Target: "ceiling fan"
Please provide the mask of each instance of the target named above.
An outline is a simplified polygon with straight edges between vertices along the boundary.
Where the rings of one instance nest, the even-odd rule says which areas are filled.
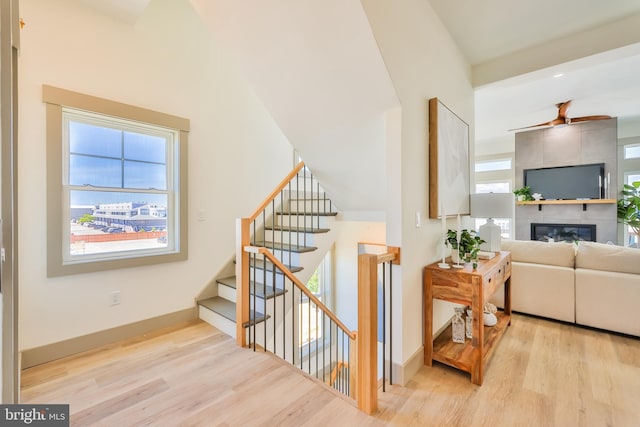
[[[545,126],[552,126],[565,125],[573,123],[583,122],[595,120],[601,120],[610,119],[612,116],[604,115],[596,115],[572,118],[567,117],[566,113],[572,101],[568,99],[568,101],[555,104],[558,109],[558,116],[554,119],[548,122],[538,124],[530,126],[513,129],[508,130],[511,131],[519,130]]]

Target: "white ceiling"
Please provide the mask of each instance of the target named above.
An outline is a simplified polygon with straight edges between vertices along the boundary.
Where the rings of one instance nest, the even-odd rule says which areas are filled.
[[[507,64],[509,59],[520,61],[536,53],[547,59],[563,57],[557,50],[579,50],[582,33],[585,40],[595,34],[597,39],[588,39],[591,45],[603,44],[593,48],[600,53],[576,60],[568,51],[564,56],[574,60],[549,63],[541,59],[539,68],[532,67],[530,72],[476,88],[476,142],[487,142],[514,137],[506,130],[549,121],[557,116],[556,103],[572,99],[573,103],[568,112],[569,117],[604,114],[624,119],[640,117],[640,44],[628,42],[639,39],[640,31],[636,30],[620,38],[623,24],[640,15],[640,0],[618,0],[611,2],[596,0],[547,0],[525,1],[501,0],[429,0],[464,54],[476,70],[491,64]],[[562,77],[552,77],[562,72]]]
[[[134,24],[143,12],[146,7],[151,0],[80,0],[84,3],[92,7],[105,14],[129,24]]]
[[[602,114],[618,117],[619,121],[631,120],[640,121],[640,32],[636,24],[640,22],[640,0],[618,0],[606,2],[601,0],[424,0],[429,1],[474,69],[474,77],[479,76],[476,93],[475,140],[480,143],[513,139],[513,133],[507,130],[552,120],[558,114],[554,104],[570,99],[574,100],[568,112],[569,117]],[[127,23],[134,24],[151,0],[80,0],[86,4]],[[552,77],[562,72],[563,77]]]

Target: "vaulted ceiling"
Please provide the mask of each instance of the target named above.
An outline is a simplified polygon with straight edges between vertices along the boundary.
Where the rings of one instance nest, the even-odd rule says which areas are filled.
[[[569,117],[602,114],[618,117],[619,123],[640,121],[640,0],[619,0],[608,2],[600,0],[422,0],[430,3],[473,68],[473,81],[476,91],[475,142],[491,144],[514,140],[510,129],[547,121],[557,114],[555,103],[573,99]],[[379,112],[398,103],[364,14],[356,2],[331,1],[314,3],[214,0],[188,0],[196,7],[220,39],[225,39],[240,60],[252,58],[245,70],[249,73],[255,90],[264,95],[275,118],[289,137],[296,139],[296,146],[310,154],[319,148],[318,139],[331,140],[334,134],[350,135],[352,140],[368,141],[372,164],[379,164],[384,153],[383,142],[371,137],[371,130],[380,126]],[[105,13],[132,25],[152,0],[79,0]],[[316,100],[301,115],[298,109],[302,103],[278,101],[278,92],[293,82],[299,85],[292,93],[298,97]],[[363,186],[356,174],[336,185],[352,182],[359,197],[349,198],[353,209],[359,209],[352,200],[361,200],[363,206],[379,207],[364,197]],[[362,151],[355,146],[345,151],[346,155],[331,162],[332,167],[349,170],[349,164]],[[350,89],[345,94],[357,92],[358,96],[340,96],[341,91],[323,91],[327,84]],[[371,186],[384,186],[383,177],[372,171],[371,176],[378,177]],[[269,75],[270,70],[284,70],[296,79],[290,79],[285,75]],[[365,88],[372,85],[385,89],[376,91],[377,97]],[[278,23],[271,28],[259,28],[263,23]],[[333,172],[329,170],[319,172],[329,178]],[[281,55],[285,50],[296,55]]]

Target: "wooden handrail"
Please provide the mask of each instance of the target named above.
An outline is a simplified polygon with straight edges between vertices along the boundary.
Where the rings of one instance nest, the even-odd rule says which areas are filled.
[[[377,258],[377,262],[378,264],[386,262],[394,261],[396,259],[397,255],[396,253],[389,252],[387,253],[378,255]]]
[[[271,252],[270,250],[264,247],[250,246],[245,246],[244,251],[251,253],[260,253],[267,257],[274,265],[280,269],[282,273],[298,287],[301,291],[303,293],[334,322],[338,325],[349,338],[355,340],[356,334],[348,328],[336,317],[334,313],[330,310],[315,296],[308,289],[297,277],[290,272],[288,268],[283,265]]]
[[[296,175],[305,165],[302,161],[281,181],[281,182],[265,199],[254,212],[249,218],[249,221],[254,221],[267,206],[273,201],[280,191],[286,187],[286,186]]]
[[[349,364],[343,361],[339,361],[336,366],[333,370],[330,375],[330,377],[327,381],[328,385],[332,386],[334,385],[338,375],[338,373],[341,369],[345,368],[349,369]]]
[[[366,242],[358,242],[358,245],[380,246],[386,248],[386,252],[379,255],[378,263],[386,262],[391,261],[395,265],[400,265],[400,247],[390,246],[382,243]]]

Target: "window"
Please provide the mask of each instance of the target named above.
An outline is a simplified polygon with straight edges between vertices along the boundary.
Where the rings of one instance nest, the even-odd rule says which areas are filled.
[[[630,144],[624,146],[624,159],[636,159],[640,158],[640,144]]]
[[[511,158],[508,159],[498,159],[482,161],[476,161],[475,166],[475,172],[484,172],[504,170],[511,170]]]
[[[318,267],[307,282],[307,288],[326,306],[331,310],[333,305],[331,299],[331,288],[332,280],[331,271],[333,251],[329,250]],[[299,314],[301,333],[300,346],[307,346],[316,340],[322,341],[324,327],[329,326],[324,324],[322,314],[316,316],[314,304],[309,311],[309,300],[305,297],[299,307]]]
[[[634,231],[629,225],[624,228],[624,234],[625,234],[624,238],[628,243],[629,246],[633,246],[639,243],[640,236],[637,236]],[[640,171],[630,171],[625,173],[625,183],[631,186],[633,182],[640,181]]]
[[[80,273],[187,259],[186,240],[186,157],[188,120],[51,87],[45,85],[42,92],[47,106],[47,130],[48,194],[47,204],[48,276]]]

